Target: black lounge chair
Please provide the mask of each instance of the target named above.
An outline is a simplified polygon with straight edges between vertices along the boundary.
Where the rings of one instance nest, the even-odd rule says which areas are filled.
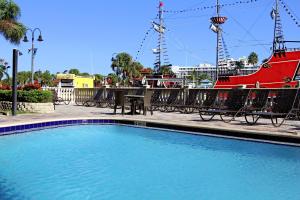
[[[207,121],[212,120],[215,115],[220,115],[221,120],[228,123],[229,122],[233,121],[237,116],[241,116],[246,105],[247,100],[249,96],[249,89],[232,89],[230,90],[219,90],[216,96],[216,100],[214,102],[211,106],[207,108],[203,108],[199,109],[199,113],[202,120]]]
[[[161,98],[162,90],[160,89],[155,89],[151,97],[151,106],[153,111],[159,110],[159,109],[162,104],[162,96]]]
[[[273,101],[270,103],[266,104],[264,110],[257,112],[252,112],[253,115],[257,115],[259,117],[258,118],[254,124],[258,121],[259,118],[266,118],[271,119],[272,125],[275,127],[279,127],[288,119],[293,116],[297,115],[299,111],[299,89],[280,89],[275,92],[275,97],[273,97]]]
[[[229,91],[228,90],[228,95],[226,99],[221,105],[218,111],[217,109],[215,112],[219,112],[219,113],[221,120],[227,123],[231,122],[232,121],[236,119],[234,118],[244,115],[245,109],[246,111],[248,101],[251,93],[251,90],[247,89],[233,89]]]
[[[270,90],[268,89],[252,89],[250,92],[250,93],[246,107],[244,111],[244,116],[247,124],[252,125],[254,125],[257,121],[259,119],[259,115],[256,115],[256,113],[265,110],[269,103],[269,98]]]
[[[84,102],[83,105],[86,105],[84,106],[90,107],[99,105],[100,98],[101,100],[103,97],[104,90],[102,89],[98,89],[100,90],[97,90],[93,97],[90,99]]]
[[[182,104],[182,100],[183,101],[181,97],[182,91],[183,90],[175,89],[173,90],[171,90],[169,95],[167,99],[163,102],[160,108],[161,111],[164,112],[174,112],[176,109],[176,105]]]
[[[222,98],[223,93],[221,90],[211,89],[207,89],[209,90],[205,90],[201,91],[202,101],[201,101],[198,109],[199,111],[200,118],[204,121],[209,121],[213,119],[215,115],[216,114],[208,111],[214,110],[219,108]]]
[[[113,108],[114,104],[114,90],[110,89],[107,89],[105,92],[104,97],[98,100],[100,101],[97,102],[99,107],[101,108],[105,108],[108,107]]]
[[[198,101],[197,103],[197,98],[200,91],[199,90],[191,89],[193,90],[188,90],[188,95],[186,97],[185,101],[183,105],[178,105],[177,107],[181,113],[190,114],[188,113],[193,113],[199,106]]]

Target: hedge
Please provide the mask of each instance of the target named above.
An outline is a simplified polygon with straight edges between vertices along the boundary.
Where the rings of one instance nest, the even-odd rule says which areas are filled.
[[[18,102],[38,103],[46,103],[51,102],[53,101],[52,92],[50,91],[35,90],[32,90],[28,91],[17,91]],[[0,90],[0,101],[12,101],[12,91],[10,90]]]

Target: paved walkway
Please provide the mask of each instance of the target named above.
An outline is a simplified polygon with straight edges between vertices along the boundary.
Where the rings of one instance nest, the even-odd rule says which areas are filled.
[[[117,115],[112,115],[113,109],[104,108],[86,107],[74,105],[57,105],[54,113],[46,114],[21,114],[15,117],[9,116],[0,116],[0,127],[12,125],[40,122],[57,120],[70,119],[130,119],[140,121],[144,121],[160,123],[168,123],[178,125],[194,126],[211,129],[219,129],[223,130],[244,132],[251,133],[256,133],[276,135],[285,135],[291,137],[300,137],[300,121],[288,121],[282,126],[278,128],[273,127],[269,119],[260,119],[258,124],[254,126],[249,126],[245,124],[244,118],[237,118],[237,120],[228,124],[221,121],[218,116],[212,121],[207,122],[201,121],[199,115],[197,114],[165,113],[157,111],[151,116],[149,112],[147,116],[139,115],[123,115],[119,114],[120,110],[119,109]]]

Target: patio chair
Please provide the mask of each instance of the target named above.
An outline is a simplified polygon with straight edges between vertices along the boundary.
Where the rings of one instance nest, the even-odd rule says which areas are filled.
[[[151,103],[151,99],[153,95],[153,91],[151,90],[146,90],[143,100],[144,101],[139,102],[139,105],[138,106],[140,110],[143,110],[143,115],[146,115],[148,110],[152,113],[150,114],[153,115],[153,111]]]
[[[103,96],[104,90],[102,89],[98,89],[100,90],[97,90],[93,97],[90,99],[85,101],[83,104],[84,105],[88,107],[90,107],[98,105],[100,100]]]
[[[119,106],[121,109],[121,114],[124,115],[125,107],[125,96],[124,91],[120,90],[116,90],[115,92],[114,90],[114,103],[113,110],[114,108],[114,113],[115,115],[118,108]]]
[[[144,95],[145,91],[145,89],[144,88],[140,88],[135,91],[135,95]]]
[[[275,127],[279,127],[290,117],[294,115],[297,115],[299,111],[299,89],[281,89],[277,91],[273,100],[268,106],[266,106],[264,110],[259,112],[253,112],[254,115],[258,115],[260,119],[261,118],[264,118],[271,119],[272,125]],[[257,119],[255,123],[259,120]]]

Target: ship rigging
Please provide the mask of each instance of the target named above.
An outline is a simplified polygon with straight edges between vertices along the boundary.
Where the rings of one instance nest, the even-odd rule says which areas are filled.
[[[189,9],[185,9],[176,11],[170,10],[165,10],[163,1],[159,1],[158,13],[156,18],[151,23],[151,28],[146,33],[139,50],[136,59],[140,55],[144,42],[151,31],[154,30],[158,35],[158,40],[157,47],[152,50],[153,53],[156,57],[154,68],[154,72],[159,73],[166,66],[171,66],[169,60],[166,43],[166,34],[167,30],[164,20],[164,14],[167,13],[179,14],[189,12],[195,12],[210,9],[216,9],[216,15],[210,18],[210,29],[217,35],[216,44],[216,66],[215,75],[216,79],[214,87],[217,88],[229,88],[244,87],[248,88],[259,87],[271,88],[290,87],[294,87],[299,86],[298,81],[300,77],[299,69],[300,65],[300,49],[287,49],[287,43],[299,43],[300,41],[289,40],[285,40],[280,12],[280,6],[284,9],[289,17],[293,20],[296,26],[300,27],[300,23],[284,1],[282,0],[275,0],[275,5],[272,9],[271,16],[274,21],[274,30],[272,50],[272,54],[267,61],[263,63],[255,73],[246,75],[239,75],[239,73],[226,65],[227,62],[230,56],[224,38],[223,26],[227,20],[227,17],[221,15],[221,8],[228,6],[232,6],[242,4],[246,4],[258,2],[258,0],[253,0],[237,1],[233,3],[220,3],[220,0],[216,0],[216,5],[211,6],[207,6]]]

